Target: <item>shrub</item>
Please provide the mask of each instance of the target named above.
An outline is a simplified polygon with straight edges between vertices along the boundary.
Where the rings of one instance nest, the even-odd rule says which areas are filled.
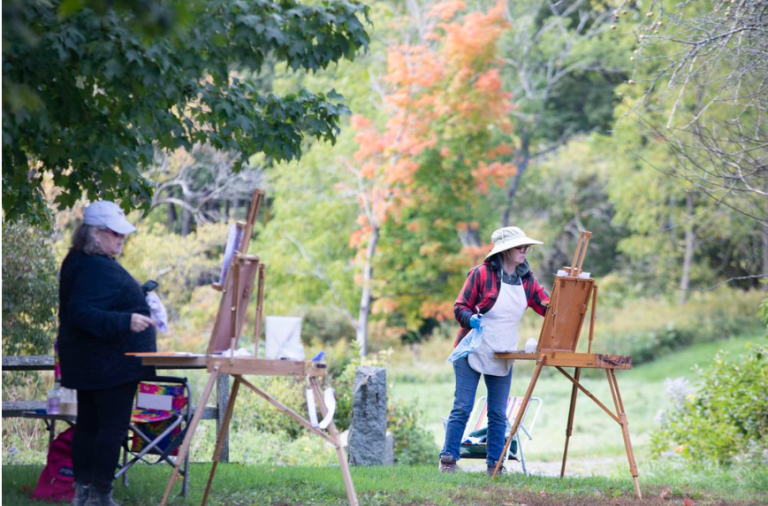
[[[627,302],[623,308],[604,308],[599,304],[593,351],[632,355],[634,365],[650,361],[696,343],[710,342],[736,335],[760,331],[760,322],[755,313],[765,293],[755,291],[747,292],[725,288],[721,288],[715,292],[693,295],[684,306],[658,299],[640,299]],[[586,351],[589,324],[586,320],[579,345]]]
[[[439,449],[435,444],[433,435],[421,425],[424,413],[413,405],[400,401],[388,406],[388,430],[392,433],[394,441],[394,448],[395,464],[412,466],[432,463]]]
[[[653,454],[659,456],[673,448],[675,452],[692,461],[726,464],[747,460],[759,461],[768,450],[768,346],[762,345],[758,346],[748,345],[748,352],[735,361],[724,361],[724,352],[720,351],[707,369],[698,371],[701,378],[701,385],[696,391],[678,396],[676,409],[662,416],[662,426],[652,437]]]
[[[58,302],[58,270],[52,248],[50,234],[21,222],[5,222],[3,226],[2,258],[2,350],[4,355],[39,355],[52,353],[56,322],[56,313]]]

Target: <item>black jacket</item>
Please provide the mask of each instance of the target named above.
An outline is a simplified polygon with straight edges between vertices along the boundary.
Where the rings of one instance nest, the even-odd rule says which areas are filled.
[[[154,375],[154,367],[142,367],[140,359],[125,356],[127,352],[156,352],[156,341],[155,328],[151,326],[141,333],[133,333],[130,329],[131,314],[136,312],[150,317],[150,312],[140,285],[116,260],[104,255],[89,255],[71,249],[61,266],[59,297],[59,324],[58,343],[63,387],[81,390],[93,390],[113,387],[137,380],[151,379]]]

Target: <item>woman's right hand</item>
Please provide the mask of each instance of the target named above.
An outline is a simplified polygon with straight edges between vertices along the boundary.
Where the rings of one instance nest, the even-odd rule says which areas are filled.
[[[141,314],[135,313],[131,314],[130,328],[131,332],[137,333],[146,330],[149,326],[153,325],[152,319],[148,317]]]
[[[470,328],[475,329],[476,329],[480,328],[481,324],[481,322],[482,314],[476,314],[472,315],[469,321]]]

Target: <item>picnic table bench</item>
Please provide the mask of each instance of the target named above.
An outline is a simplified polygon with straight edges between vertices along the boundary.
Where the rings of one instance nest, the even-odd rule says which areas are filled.
[[[2,401],[2,418],[28,418],[41,419],[45,422],[51,441],[54,435],[56,421],[71,423],[75,423],[76,417],[69,415],[50,415],[40,412],[46,409],[46,400],[16,400],[16,401]],[[54,371],[54,356],[2,356],[2,372],[35,371]],[[229,398],[229,374],[220,374],[217,379],[217,406],[206,406],[201,419],[215,419],[218,433],[222,424]],[[229,437],[227,433],[222,450],[221,462],[228,462]],[[160,366],[159,369],[206,369],[206,365],[200,365],[177,367],[169,366]]]

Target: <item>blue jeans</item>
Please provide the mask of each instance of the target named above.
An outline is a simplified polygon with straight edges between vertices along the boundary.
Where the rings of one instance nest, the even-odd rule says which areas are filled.
[[[454,362],[454,369],[456,380],[456,384],[453,407],[446,426],[445,444],[439,456],[450,455],[457,461],[460,457],[460,447],[465,429],[474,404],[477,388],[481,374],[475,371],[469,366],[468,358],[464,357]],[[487,449],[487,466],[495,466],[502,453],[505,442],[506,416],[506,405],[510,390],[512,374],[512,368],[507,376],[495,376],[483,375],[487,389],[488,416]]]

